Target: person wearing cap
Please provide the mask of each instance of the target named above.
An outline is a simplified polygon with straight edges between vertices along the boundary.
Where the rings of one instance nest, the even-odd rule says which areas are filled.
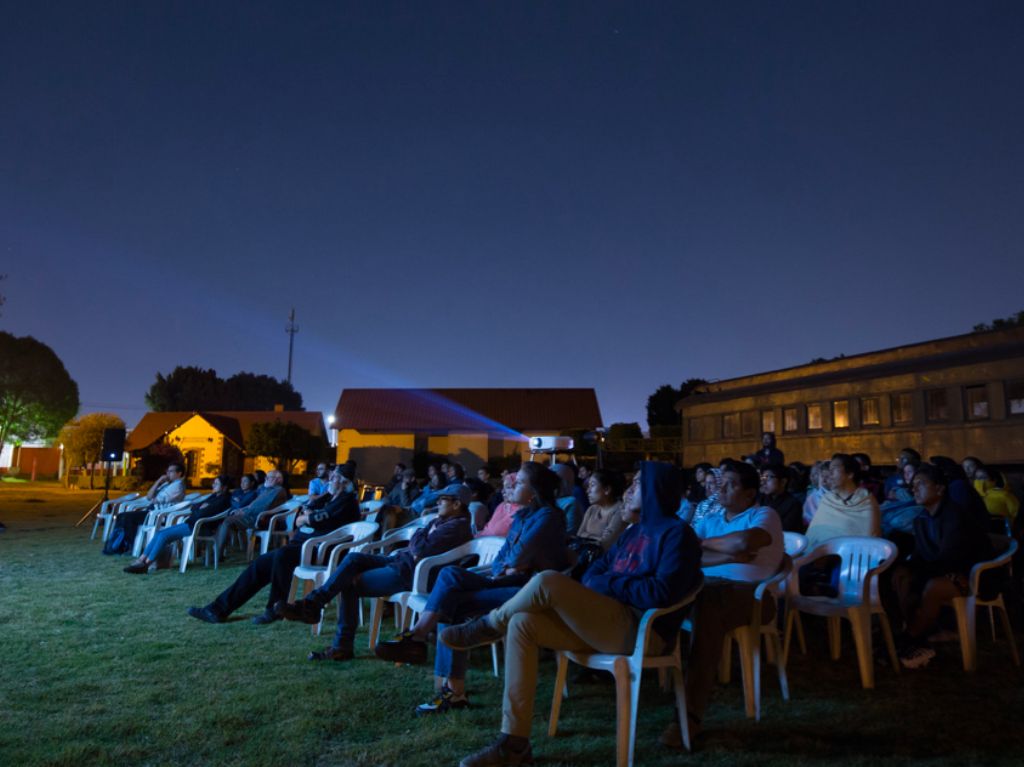
[[[337,631],[332,644],[322,651],[309,653],[308,659],[312,661],[330,660],[343,661],[354,657],[354,638],[358,624],[358,603],[362,597],[381,597],[412,589],[415,566],[421,559],[446,552],[470,540],[472,536],[469,513],[457,494],[442,494],[438,499],[438,517],[416,532],[406,548],[399,549],[388,556],[350,552],[325,584],[294,604],[283,602],[277,603],[276,610],[284,619],[314,624],[319,623],[323,609],[335,596],[339,597]]]
[[[329,494],[321,497],[320,503],[305,506],[296,517],[295,526],[297,531],[285,546],[268,552],[253,560],[234,582],[213,601],[204,607],[190,607],[187,612],[191,617],[210,623],[220,623],[270,583],[271,587],[265,611],[251,620],[258,625],[268,624],[282,618],[273,609],[275,604],[286,597],[291,585],[292,573],[301,560],[302,544],[310,538],[325,534],[343,525],[358,521],[361,517],[350,466],[341,465],[330,474]]]
[[[425,663],[427,659],[427,638],[436,629],[440,632],[448,623],[459,622],[474,617],[502,604],[516,594],[534,573],[549,569],[564,570],[568,565],[564,514],[555,503],[559,478],[545,466],[535,462],[525,462],[518,473],[512,501],[521,505],[503,545],[492,564],[489,576],[456,566],[449,566],[442,569],[417,623],[394,640],[376,643],[375,654],[384,660],[409,663]],[[442,713],[469,705],[464,688],[468,654],[439,644],[434,658],[435,688],[439,694],[435,699],[418,707],[416,715]]]

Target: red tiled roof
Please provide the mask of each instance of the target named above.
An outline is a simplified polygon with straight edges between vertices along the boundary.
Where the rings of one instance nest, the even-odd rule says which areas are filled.
[[[125,449],[132,451],[144,449],[194,416],[200,416],[229,440],[243,449],[253,424],[280,421],[295,423],[316,436],[326,435],[322,414],[315,411],[197,411],[177,411],[173,412],[147,412],[127,437]]]
[[[598,428],[602,422],[595,391],[590,388],[467,388],[463,389],[344,389],[335,410],[336,428],[364,431],[402,433],[501,432],[508,430],[523,433],[539,430],[554,431]]]

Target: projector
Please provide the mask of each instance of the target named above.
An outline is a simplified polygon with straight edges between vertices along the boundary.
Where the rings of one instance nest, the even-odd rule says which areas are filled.
[[[535,452],[544,451],[572,451],[574,447],[574,443],[573,438],[561,436],[535,436],[529,438],[529,446],[531,450]]]

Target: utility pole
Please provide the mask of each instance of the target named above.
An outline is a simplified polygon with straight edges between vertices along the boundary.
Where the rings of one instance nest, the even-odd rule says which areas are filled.
[[[288,325],[286,327],[286,331],[289,335],[288,369],[287,376],[287,380],[289,384],[291,383],[294,339],[295,334],[299,331],[299,327],[295,323],[295,310],[293,306],[290,312]]]

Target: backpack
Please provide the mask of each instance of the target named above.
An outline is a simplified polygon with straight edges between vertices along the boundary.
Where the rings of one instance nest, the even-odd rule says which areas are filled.
[[[129,550],[131,544],[127,541],[126,530],[122,527],[115,527],[110,536],[107,540],[102,551],[103,555],[115,555],[125,553]]]

